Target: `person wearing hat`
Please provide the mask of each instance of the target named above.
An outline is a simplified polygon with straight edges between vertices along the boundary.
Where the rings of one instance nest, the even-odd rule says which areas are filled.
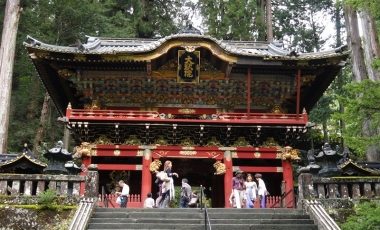
[[[234,195],[236,204],[236,208],[242,208],[243,201],[245,193],[245,186],[243,176],[243,171],[241,170],[237,170],[235,173],[235,177],[232,178],[232,192]]]
[[[262,179],[262,175],[258,173],[254,175],[256,176],[255,177],[258,182],[258,194],[260,201],[260,208],[266,208],[266,198],[267,190],[264,181]]]

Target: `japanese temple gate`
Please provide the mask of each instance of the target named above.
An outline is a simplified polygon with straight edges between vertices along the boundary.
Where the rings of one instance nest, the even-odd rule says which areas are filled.
[[[270,194],[281,195],[281,183],[286,182],[286,192],[293,188],[292,160],[297,160],[299,150],[294,149],[298,140],[307,132],[307,112],[311,109],[344,65],[349,52],[340,47],[334,50],[301,54],[284,50],[280,42],[222,41],[203,35],[193,28],[161,39],[115,38],[88,37],[87,43],[74,47],[49,45],[30,37],[24,44],[46,88],[62,116],[60,120],[64,122],[78,145],[78,154],[85,166],[96,164],[99,170],[101,186],[105,184],[109,173],[116,171],[129,171],[131,193],[145,197],[147,193],[156,191],[154,170],[162,170],[164,160],[173,160],[173,171],[179,172],[180,178],[187,177],[194,188],[206,181],[212,189],[212,199],[217,200],[214,207],[228,207],[233,172],[238,169],[253,173],[262,173]],[[176,185],[180,185],[180,180],[176,180]]]

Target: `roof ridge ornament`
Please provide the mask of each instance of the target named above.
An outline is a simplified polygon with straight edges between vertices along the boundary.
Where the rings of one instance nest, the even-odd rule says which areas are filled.
[[[193,26],[191,22],[188,22],[187,26],[179,31],[178,34],[197,34],[202,35],[201,31],[198,29],[194,27]]]

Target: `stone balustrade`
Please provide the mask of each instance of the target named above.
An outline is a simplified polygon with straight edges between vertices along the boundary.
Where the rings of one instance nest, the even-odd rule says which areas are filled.
[[[298,199],[297,208],[304,208],[304,201],[317,199],[322,203],[325,208],[340,208],[345,207],[347,208],[352,207],[355,202],[362,200],[367,200],[380,199],[380,177],[376,176],[358,177],[342,177],[320,178],[313,178],[312,174],[308,173],[301,173],[298,179]]]
[[[43,192],[49,188],[57,191],[57,195],[64,196],[80,196],[81,187],[81,183],[85,181],[85,176],[75,175],[55,175],[33,174],[0,174],[0,195],[9,195],[16,196],[20,195],[31,196],[37,195],[42,192]]]
[[[314,197],[319,199],[330,198],[349,198],[353,199],[358,198],[380,198],[380,177],[334,177],[330,178],[313,178]]]

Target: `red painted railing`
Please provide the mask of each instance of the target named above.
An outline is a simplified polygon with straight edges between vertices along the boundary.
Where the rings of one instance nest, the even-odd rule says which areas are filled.
[[[67,109],[66,114],[66,118],[70,121],[74,122],[75,121],[81,122],[90,121],[154,121],[160,121],[174,123],[178,122],[197,123],[238,123],[280,124],[286,124],[303,125],[307,123],[307,114],[302,114],[298,115],[294,114],[282,114],[260,113],[224,113],[212,114],[210,119],[205,120],[199,119],[187,119],[182,117],[177,119],[175,117],[169,118],[164,114],[160,114],[154,111],[121,110],[96,110],[74,109]]]
[[[128,208],[141,208],[143,207],[140,194],[130,194],[128,198],[127,207]],[[105,194],[105,198],[108,199],[108,208],[120,208],[120,205],[116,203],[117,195],[113,194]],[[101,201],[101,195],[100,193],[98,197],[99,203],[99,207],[103,207],[104,205]]]

